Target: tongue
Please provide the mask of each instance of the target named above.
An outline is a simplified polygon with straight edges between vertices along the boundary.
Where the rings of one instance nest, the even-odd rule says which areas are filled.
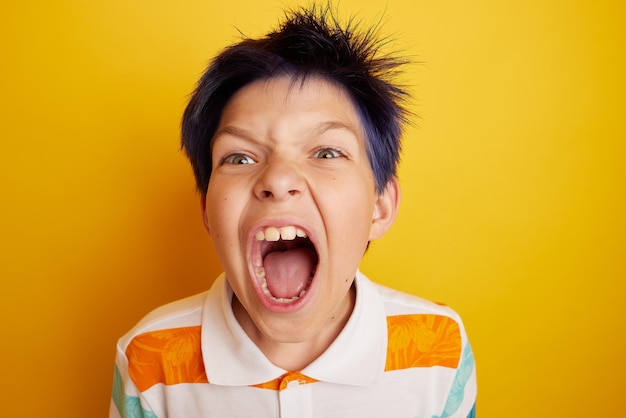
[[[266,255],[263,262],[268,289],[273,296],[279,298],[292,298],[299,295],[306,288],[314,267],[316,255],[314,250],[307,248],[296,248],[291,250],[281,251],[274,251]]]

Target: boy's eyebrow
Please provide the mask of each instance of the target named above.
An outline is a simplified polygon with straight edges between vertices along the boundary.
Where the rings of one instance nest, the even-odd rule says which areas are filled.
[[[329,121],[325,122],[322,122],[318,124],[313,126],[312,131],[318,135],[323,133],[329,130],[337,129],[342,130],[348,130],[353,134],[358,137],[359,131],[352,126],[351,124],[347,124],[339,121]]]
[[[359,133],[351,124],[347,124],[339,121],[326,121],[313,125],[310,129],[311,132],[316,135],[320,135],[330,130],[347,130],[358,137]],[[214,138],[223,134],[227,134],[250,140],[255,140],[256,135],[252,132],[246,129],[231,125],[228,125],[217,130],[214,135]]]
[[[223,134],[227,134],[238,137],[246,139],[253,140],[255,136],[252,132],[245,129],[230,125],[217,129],[213,137],[215,138]]]

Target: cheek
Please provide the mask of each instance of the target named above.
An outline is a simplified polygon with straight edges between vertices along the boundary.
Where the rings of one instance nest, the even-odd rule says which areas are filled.
[[[350,187],[346,187],[338,193],[337,197],[331,207],[327,208],[329,215],[330,231],[338,231],[336,236],[340,241],[340,245],[343,246],[342,250],[347,251],[352,248],[359,248],[355,252],[361,258],[360,248],[362,243],[364,249],[368,240],[372,220],[374,204],[374,194],[370,189],[370,185],[362,181],[351,183]]]
[[[236,212],[233,206],[234,203],[230,196],[222,189],[213,185],[207,191],[205,210],[205,216],[208,226],[209,232],[213,240],[221,239],[226,231],[232,227],[232,223],[234,220],[234,215]]]
[[[354,222],[362,221],[366,219],[368,223],[371,221],[375,200],[374,183],[363,178],[359,178],[358,181],[354,181],[351,185],[344,190],[342,203],[346,210],[353,213]]]

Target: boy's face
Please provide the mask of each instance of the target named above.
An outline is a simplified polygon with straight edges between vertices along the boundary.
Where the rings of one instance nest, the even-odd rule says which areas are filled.
[[[233,304],[238,321],[257,344],[268,342],[313,342],[327,346],[343,327],[352,310],[354,301],[353,279],[368,242],[383,235],[395,218],[399,197],[396,179],[390,182],[385,192],[377,194],[366,150],[365,139],[358,115],[350,99],[343,90],[319,78],[309,78],[302,84],[286,77],[253,82],[239,90],[225,106],[213,143],[212,154],[213,168],[204,204],[205,223],[235,295]]]

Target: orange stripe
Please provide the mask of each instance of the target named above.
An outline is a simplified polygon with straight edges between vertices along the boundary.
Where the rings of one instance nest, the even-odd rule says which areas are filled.
[[[200,326],[195,326],[155,331],[139,335],[134,338],[126,349],[126,353],[129,363],[129,373],[134,383],[140,391],[144,391],[157,384],[173,385],[183,383],[208,383],[202,357],[200,339]]]
[[[390,371],[418,367],[425,367],[440,366],[454,368],[458,366],[461,354],[461,337],[458,323],[449,317],[429,314],[419,314],[415,315],[407,315],[391,316],[387,318],[388,328],[388,347],[385,371]]]
[[[291,381],[297,381],[301,384],[305,384],[317,382],[319,381],[309,377],[299,372],[288,372],[278,378],[272,380],[261,384],[253,385],[253,387],[264,389],[277,390],[282,390],[286,388]]]

